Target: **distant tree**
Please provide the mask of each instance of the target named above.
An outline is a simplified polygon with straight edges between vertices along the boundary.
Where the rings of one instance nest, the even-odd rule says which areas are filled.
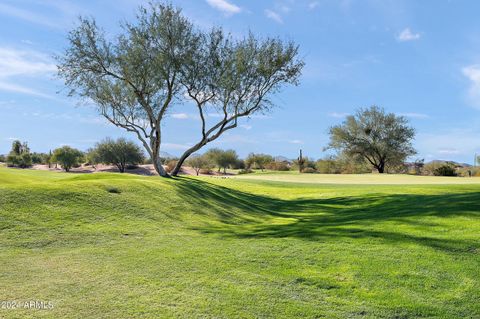
[[[143,162],[143,153],[140,147],[134,143],[123,138],[119,138],[114,140],[107,138],[96,144],[93,155],[95,160],[102,163],[115,165],[121,173],[125,172],[126,166],[129,165],[137,165]]]
[[[80,162],[83,158],[84,154],[80,151],[76,149],[69,146],[65,146],[58,148],[53,151],[52,162],[60,164],[65,171],[69,172],[71,168],[76,166],[80,164]]]
[[[346,120],[341,124],[330,128],[330,139],[329,148],[337,149],[339,151],[350,157],[359,157],[364,159],[370,163],[379,173],[384,173],[387,166],[393,166],[404,162],[406,158],[417,153],[411,144],[415,134],[415,130],[409,126],[406,118],[392,113],[386,113],[383,108],[372,106],[372,107],[358,110],[354,116],[348,116]]]
[[[236,152],[233,150],[222,150],[217,148],[213,148],[206,152],[206,156],[211,159],[213,163],[215,163],[218,167],[218,169],[219,173],[222,168],[224,173],[225,175],[226,173],[226,169],[230,167],[231,166],[236,164],[238,160],[238,156]]]
[[[95,148],[91,148],[87,150],[85,154],[86,162],[90,165],[96,170],[97,163],[98,164],[102,162],[102,161],[99,154],[97,149]]]
[[[341,173],[342,169],[340,161],[336,158],[332,156],[330,156],[325,158],[317,160],[315,164],[316,169],[319,173],[324,174],[337,174]]]
[[[17,166],[21,168],[26,168],[32,166],[32,156],[29,148],[26,142],[22,143],[19,139],[12,142],[12,148],[9,154],[7,155],[6,160],[8,166]]]
[[[197,176],[198,176],[201,170],[204,169],[208,169],[213,167],[212,162],[208,157],[207,155],[200,155],[198,156],[193,156],[188,159],[187,164],[192,167],[195,171]]]
[[[298,47],[292,43],[273,38],[257,39],[251,34],[242,40],[231,37],[221,29],[214,29],[209,32],[196,27],[177,9],[171,5],[152,2],[148,8],[140,8],[136,23],[124,23],[123,34],[116,36],[105,36],[93,19],[81,19],[78,27],[70,32],[66,52],[58,58],[59,73],[73,94],[95,102],[101,114],[113,124],[135,134],[148,152],[157,171],[162,176],[168,176],[160,160],[160,153],[163,121],[175,103],[187,99],[195,103],[201,123],[201,134],[199,140],[180,157],[171,175],[177,175],[184,161],[192,154],[221,136],[224,132],[237,127],[238,119],[267,111],[273,107],[271,96],[290,84],[297,85],[304,63],[298,56]],[[211,111],[220,115],[214,123],[205,119]]]
[[[273,157],[267,154],[260,154],[250,153],[245,160],[246,167],[249,168],[257,168],[262,170],[263,171],[266,165],[272,162],[273,162]]]
[[[1,154],[0,155],[0,162],[4,163],[5,161],[6,163],[6,156]]]
[[[423,168],[425,165],[424,159],[418,159],[413,163],[413,167],[415,175],[421,175],[422,173]]]
[[[446,164],[434,169],[433,174],[436,176],[455,176],[457,175],[455,167],[451,165]]]

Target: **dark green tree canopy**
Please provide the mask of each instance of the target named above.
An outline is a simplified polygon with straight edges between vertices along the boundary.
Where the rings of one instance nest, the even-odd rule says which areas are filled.
[[[153,2],[148,8],[140,8],[135,23],[124,23],[122,34],[115,37],[108,36],[98,27],[93,19],[81,19],[79,26],[69,33],[69,45],[64,54],[58,57],[59,75],[70,89],[70,94],[79,96],[96,104],[100,114],[113,124],[135,134],[142,143],[160,175],[167,176],[159,157],[162,138],[162,124],[172,107],[190,101],[196,105],[201,122],[199,140],[181,156],[172,174],[176,175],[186,158],[227,131],[236,127],[239,118],[268,111],[273,105],[270,97],[288,84],[297,84],[304,64],[298,57],[298,48],[294,43],[269,38],[261,40],[251,34],[243,39],[237,40],[218,28],[207,32],[195,27],[176,7]],[[207,115],[211,111],[219,115],[213,123],[207,121]]]
[[[32,157],[29,146],[26,142],[22,143],[19,139],[12,142],[12,147],[10,153],[7,155],[6,160],[8,166],[17,166],[21,168],[26,168],[32,166]]]
[[[59,148],[58,148],[53,151],[52,162],[59,163],[66,172],[69,172],[72,167],[79,165],[84,155],[81,151],[76,149],[69,146],[64,146]]]
[[[386,113],[384,109],[373,105],[372,107],[358,110],[355,115],[348,116],[342,124],[330,128],[330,139],[329,148],[335,149],[352,158],[359,158],[367,161],[380,173],[384,173],[387,166],[394,166],[403,163],[407,157],[414,155],[416,152],[412,145],[412,141],[415,135],[415,130],[409,126],[408,120],[404,117],[396,115],[392,113]]]
[[[266,165],[274,161],[273,157],[267,154],[263,154],[259,153],[255,154],[256,153],[250,153],[245,160],[245,165],[246,163],[247,168],[258,168],[262,170],[262,172]]]
[[[226,169],[234,165],[238,162],[238,156],[235,150],[223,150],[218,148],[214,148],[209,150],[205,153],[205,156],[218,166],[219,170],[223,168],[224,174],[226,174]]]
[[[119,138],[115,140],[107,138],[96,144],[95,148],[89,152],[92,162],[97,162],[115,165],[121,173],[125,172],[127,165],[136,165],[144,161],[143,153],[140,147],[131,141],[128,141],[124,138]]]

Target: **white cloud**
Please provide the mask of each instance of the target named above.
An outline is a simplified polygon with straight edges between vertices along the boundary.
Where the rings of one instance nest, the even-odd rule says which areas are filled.
[[[5,77],[19,75],[30,75],[43,74],[56,71],[56,67],[46,55],[33,51],[24,51],[0,47],[0,77]]]
[[[429,115],[421,113],[409,112],[405,113],[398,113],[399,116],[409,117],[410,118],[421,119],[425,119],[430,117]]]
[[[467,77],[471,81],[470,86],[468,90],[468,99],[469,103],[475,107],[480,108],[480,64],[475,65],[471,65],[463,68],[462,71],[463,75]]]
[[[271,19],[278,23],[283,24],[283,20],[281,16],[281,15],[274,11],[267,9],[265,11],[265,16],[266,14],[267,18]]]
[[[18,79],[18,77],[27,77],[44,76],[52,73],[56,71],[56,67],[45,54],[34,51],[25,51],[2,47],[0,47],[0,90],[48,98],[52,97],[29,87],[15,83]]]
[[[303,144],[305,143],[301,140],[295,139],[293,140],[289,140],[288,142],[292,144]]]
[[[252,129],[252,126],[247,124],[243,124],[238,126],[245,129],[245,130],[249,130]]]
[[[73,4],[73,1],[67,0],[31,0],[27,1],[15,1],[15,5],[11,5],[3,3],[0,3],[0,14],[5,15],[33,23],[53,28],[64,28],[71,25],[74,18],[81,14],[85,13],[85,10],[80,6]],[[37,12],[53,12],[54,19],[50,16],[42,15]],[[22,3],[26,8],[21,8]]]
[[[421,37],[420,33],[414,33],[409,29],[411,28],[406,28],[400,32],[397,37],[397,40],[401,42],[417,40]]]
[[[243,10],[242,9],[236,5],[225,0],[206,0],[209,5],[214,8],[221,11],[228,16],[231,15],[239,13]]]
[[[179,119],[187,119],[189,118],[188,114],[184,113],[174,113],[173,115],[172,113],[172,118]]]
[[[453,148],[440,148],[442,149],[438,149],[438,154],[445,155],[456,155],[460,153],[461,152],[457,149]]]
[[[328,113],[328,116],[336,118],[344,118],[350,115],[349,113],[339,112],[330,112],[332,113]]]
[[[50,27],[58,28],[60,26],[53,22],[53,20],[30,11],[21,9],[7,4],[0,4],[0,13],[6,15],[21,19],[30,22],[43,25]]]

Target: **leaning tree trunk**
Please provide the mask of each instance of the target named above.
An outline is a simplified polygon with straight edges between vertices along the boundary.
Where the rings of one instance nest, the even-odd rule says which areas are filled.
[[[183,164],[188,157],[192,154],[197,151],[205,144],[201,142],[193,146],[189,149],[181,156],[177,162],[175,167],[171,173],[172,176],[177,176],[180,171]]]

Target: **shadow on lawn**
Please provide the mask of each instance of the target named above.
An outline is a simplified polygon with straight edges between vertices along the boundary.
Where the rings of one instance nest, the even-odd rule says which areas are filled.
[[[422,218],[415,219],[410,217],[437,216],[441,217],[458,216],[480,217],[480,193],[472,192],[432,195],[406,194],[373,194],[360,197],[337,197],[322,199],[299,199],[287,200],[248,193],[192,179],[184,180],[180,179],[178,195],[198,209],[197,213],[215,212],[215,222],[195,229],[203,232],[245,238],[259,238],[290,237],[308,240],[318,240],[341,237],[348,238],[380,238],[387,241],[416,243],[447,251],[469,251],[478,252],[479,242],[418,236],[396,232],[382,231],[371,227],[382,221],[396,221],[427,229],[437,225]]]

